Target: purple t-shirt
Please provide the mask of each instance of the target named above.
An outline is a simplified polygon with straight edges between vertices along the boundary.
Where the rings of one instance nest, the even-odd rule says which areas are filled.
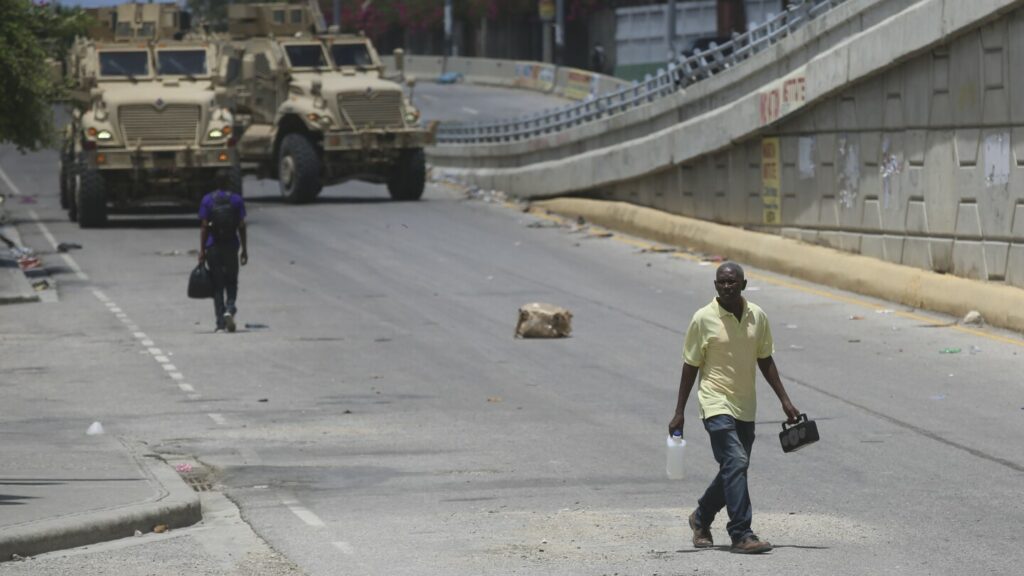
[[[243,198],[236,194],[226,191],[217,190],[206,194],[201,201],[199,209],[199,216],[200,220],[209,220],[214,203],[214,198],[218,196],[229,195],[231,204],[237,212],[239,224],[246,218],[246,212]],[[216,241],[214,229],[208,227],[208,233],[206,247],[212,246]],[[236,248],[241,244],[237,235],[232,241]]]

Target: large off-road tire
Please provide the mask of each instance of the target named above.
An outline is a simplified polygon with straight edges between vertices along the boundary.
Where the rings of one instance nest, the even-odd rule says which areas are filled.
[[[76,193],[80,177],[77,173],[71,177],[68,187],[68,202],[67,213],[70,222],[78,222],[78,211]]]
[[[426,168],[425,155],[423,149],[408,149],[402,151],[387,184],[391,199],[399,201],[411,201],[420,199],[424,191],[426,179]]]
[[[304,135],[292,133],[285,136],[281,143],[278,162],[278,178],[282,196],[291,203],[304,203],[312,201],[320,190],[320,160],[311,142]]]
[[[103,227],[107,221],[107,209],[105,184],[102,176],[97,170],[84,170],[81,175],[77,192],[76,204],[78,211],[78,221],[80,228],[96,228]]]
[[[72,203],[71,196],[73,193],[73,178],[67,161],[63,156],[60,161],[59,181],[60,203],[61,208],[65,210],[69,209]]]
[[[230,181],[230,190],[240,196],[244,196],[243,191],[243,173],[240,164],[236,163],[228,168]]]

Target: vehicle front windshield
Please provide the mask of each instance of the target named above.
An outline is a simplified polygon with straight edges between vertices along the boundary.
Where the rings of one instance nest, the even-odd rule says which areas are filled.
[[[305,44],[301,45],[286,45],[285,49],[290,65],[294,68],[307,68],[326,67],[327,65],[323,50],[320,44]]]
[[[207,74],[206,51],[199,49],[194,50],[162,50],[157,52],[157,74],[162,75],[198,76]]]
[[[366,44],[335,44],[331,46],[331,54],[336,67],[350,66],[359,67],[368,67],[373,66],[373,62]]]
[[[99,53],[100,72],[101,76],[120,76],[129,77],[149,75],[149,55],[147,51],[111,51]]]

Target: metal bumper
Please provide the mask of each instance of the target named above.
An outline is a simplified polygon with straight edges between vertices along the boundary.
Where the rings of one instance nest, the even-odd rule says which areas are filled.
[[[434,143],[435,137],[433,131],[419,130],[402,130],[396,131],[369,130],[360,132],[325,132],[323,139],[323,148],[325,152],[349,151],[384,150],[425,147]]]
[[[213,169],[233,166],[235,159],[235,149],[226,146],[213,148],[193,148],[163,151],[155,150],[97,149],[86,152],[86,160],[90,168],[102,170],[140,170],[156,172],[175,172],[196,169]]]

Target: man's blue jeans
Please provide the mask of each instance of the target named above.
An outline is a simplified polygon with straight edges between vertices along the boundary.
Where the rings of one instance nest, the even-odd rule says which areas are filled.
[[[714,457],[721,467],[717,475],[698,502],[696,517],[698,525],[702,527],[710,527],[718,513],[723,507],[727,509],[729,520],[727,530],[734,544],[751,533],[752,508],[748,490],[747,473],[752,446],[755,436],[755,423],[737,420],[730,415],[716,415],[704,420],[704,425],[709,435]]]

